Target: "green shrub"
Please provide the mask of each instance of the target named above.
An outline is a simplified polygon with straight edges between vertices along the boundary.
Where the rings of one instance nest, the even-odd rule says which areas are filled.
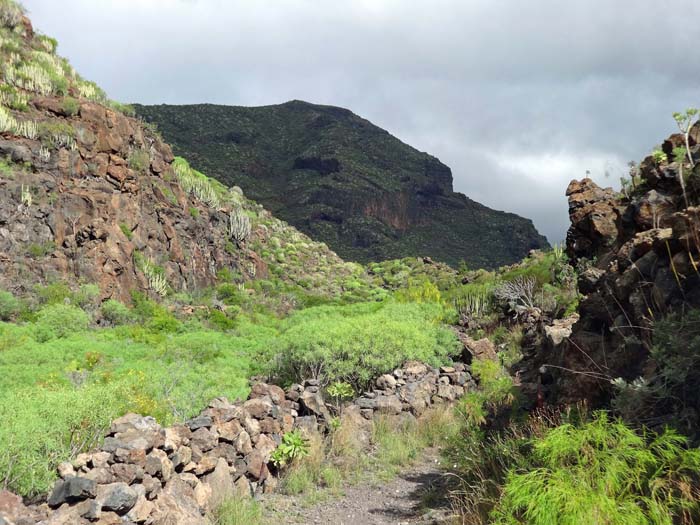
[[[486,359],[472,361],[472,374],[479,380],[479,389],[466,394],[458,404],[458,409],[463,415],[466,421],[473,427],[477,427],[486,423],[489,415],[493,415],[504,409],[510,409],[515,397],[515,387],[511,376],[505,371],[500,363]]]
[[[56,477],[56,467],[60,462],[69,460],[77,454],[95,447],[108,427],[111,419],[122,414],[128,407],[120,384],[107,385],[93,385],[78,389],[49,389],[36,386],[0,396],[0,410],[3,420],[0,430],[0,482],[10,490],[26,496],[34,496],[48,491]]]
[[[217,329],[225,331],[234,329],[236,325],[236,321],[232,318],[226,314],[234,308],[229,308],[226,313],[219,310],[215,309],[210,310],[207,317],[209,322]]]
[[[217,285],[216,292],[217,299],[228,305],[240,304],[243,300],[243,295],[238,285],[228,282]]]
[[[34,327],[34,336],[37,341],[44,342],[56,338],[64,338],[74,332],[84,331],[88,328],[90,320],[88,314],[81,309],[75,306],[67,304],[49,304],[41,309],[37,315],[37,320]]]
[[[36,259],[45,257],[51,254],[56,249],[54,242],[49,241],[42,243],[31,243],[27,248],[27,254],[31,257]]]
[[[134,149],[129,152],[128,158],[128,164],[130,168],[136,171],[141,173],[145,172],[150,165],[150,156],[148,151],[140,149]]]
[[[309,442],[304,438],[299,430],[295,430],[285,433],[283,436],[282,441],[271,455],[270,458],[274,465],[278,467],[283,467],[308,455],[309,453]]]
[[[20,303],[18,299],[14,297],[14,295],[8,291],[0,290],[0,321],[8,321],[18,313],[20,309]]]
[[[133,232],[129,226],[128,225],[128,224],[121,222],[123,223],[119,223],[119,227],[121,231],[128,240],[131,241],[133,237]]]
[[[63,147],[68,148],[72,147],[75,143],[75,129],[69,124],[65,122],[51,121],[40,122],[38,129],[38,135],[42,143],[45,147],[58,149]]]
[[[61,107],[64,113],[69,116],[74,116],[78,114],[80,109],[80,105],[79,101],[74,98],[70,97],[65,97],[61,103]]]
[[[134,107],[130,104],[120,102],[112,100],[108,100],[107,104],[110,108],[114,110],[122,113],[127,116],[134,117],[136,114]]]
[[[276,360],[282,377],[290,381],[311,377],[321,378],[326,383],[341,381],[348,382],[359,389],[363,388],[374,378],[399,366],[407,360],[418,360],[435,366],[444,363],[459,351],[459,345],[453,333],[440,325],[438,320],[443,314],[443,308],[436,304],[363,303],[344,307],[325,306],[306,309],[291,316],[285,323],[282,333],[275,346]]]
[[[697,385],[700,381],[700,309],[689,309],[684,312],[672,313],[657,321],[653,328],[653,345],[651,351],[651,356],[655,365],[653,372],[630,381],[618,378],[612,382],[617,391],[612,405],[626,419],[639,422],[644,421],[653,414],[672,424],[678,430],[691,434],[696,433],[700,416],[700,399],[697,394]]]
[[[103,318],[113,325],[121,325],[130,323],[135,321],[136,316],[125,304],[113,299],[109,299],[101,305],[100,310]]]
[[[700,517],[700,493],[698,489],[700,465],[700,449],[688,449],[686,440],[670,430],[658,435],[651,434],[639,435],[619,421],[611,421],[601,412],[590,422],[578,427],[571,424],[564,424],[550,430],[544,437],[533,440],[529,469],[521,471],[511,471],[507,478],[501,499],[492,514],[495,524],[501,525],[526,523],[534,525],[578,525],[584,523],[604,523],[612,525],[647,524],[662,525],[699,523]]]
[[[94,284],[84,284],[79,287],[77,291],[73,293],[71,299],[72,303],[84,309],[96,306],[100,293],[99,285]]]
[[[35,285],[34,292],[40,304],[51,304],[62,303],[70,299],[72,293],[67,284],[61,281],[57,281],[46,285]]]
[[[668,394],[673,394],[675,398],[685,404],[689,402],[696,402],[698,398],[696,386],[700,380],[700,309],[693,309],[683,313],[678,313],[670,315],[656,323],[654,329],[654,342],[651,354],[658,367],[658,377],[665,386]]]
[[[395,295],[397,299],[402,302],[414,302],[421,303],[426,302],[435,303],[439,303],[441,299],[440,291],[434,283],[427,279],[424,279],[420,281],[409,281],[408,286],[397,291]]]

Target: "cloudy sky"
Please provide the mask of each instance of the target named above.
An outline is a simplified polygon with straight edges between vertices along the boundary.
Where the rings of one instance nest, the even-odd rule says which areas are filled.
[[[616,186],[628,160],[639,160],[675,128],[670,113],[700,103],[700,69],[695,55],[700,41],[700,0],[264,0],[23,0],[37,29],[59,39],[59,49],[83,76],[99,83],[112,98],[125,102],[182,104],[206,102],[235,105],[268,105],[295,99],[347,107],[419,149],[435,155],[452,168],[456,189],[487,205],[530,217],[551,242],[563,239],[568,222],[564,191],[570,179],[583,177],[588,169],[600,183]]]

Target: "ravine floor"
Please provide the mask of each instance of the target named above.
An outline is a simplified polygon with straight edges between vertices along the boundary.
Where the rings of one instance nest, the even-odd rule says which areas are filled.
[[[438,467],[436,451],[428,450],[421,459],[390,481],[384,482],[375,478],[344,486],[338,493],[321,495],[315,503],[309,495],[292,497],[276,495],[264,501],[265,523],[270,525],[277,524],[331,525],[369,525],[434,524],[446,525],[454,523],[451,517],[452,513],[446,495],[444,472]]]

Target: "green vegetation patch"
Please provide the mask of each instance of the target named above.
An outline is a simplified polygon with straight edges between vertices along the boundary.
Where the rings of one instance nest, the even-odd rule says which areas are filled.
[[[380,374],[393,370],[407,360],[419,360],[436,366],[444,363],[460,349],[455,335],[439,323],[443,313],[442,307],[434,303],[414,304],[386,303],[362,303],[356,305],[341,307],[324,306],[306,309],[293,315],[284,322],[282,332],[275,344],[275,357],[281,377],[289,381],[296,381],[310,377],[320,378],[326,383],[343,380],[361,389],[368,385],[369,381]]]

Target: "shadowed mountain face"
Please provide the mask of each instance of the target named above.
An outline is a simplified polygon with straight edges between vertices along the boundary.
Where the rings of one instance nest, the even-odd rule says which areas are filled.
[[[168,106],[136,106],[137,113],[158,127],[177,153],[187,157],[199,169],[227,184],[235,184],[274,213],[314,238],[325,242],[343,258],[362,262],[409,256],[428,256],[453,264],[465,259],[470,266],[493,267],[519,260],[532,249],[546,247],[547,240],[537,232],[531,221],[516,215],[493,210],[453,191],[451,170],[434,157],[410,147],[377,126],[345,109],[293,101],[281,105],[261,107],[237,107],[210,105]]]

